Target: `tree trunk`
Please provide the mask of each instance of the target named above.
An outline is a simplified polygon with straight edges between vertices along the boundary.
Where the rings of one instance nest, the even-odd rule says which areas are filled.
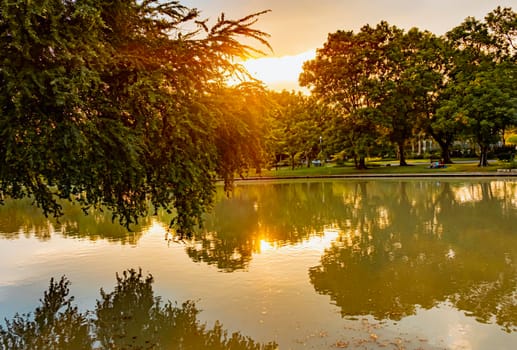
[[[480,146],[480,160],[478,165],[479,167],[483,167],[488,166],[488,146]]]
[[[398,148],[400,160],[400,166],[406,166],[408,165],[405,158],[404,147],[404,143],[402,142],[403,143],[398,143]]]
[[[290,156],[291,160],[291,167],[293,171],[295,168],[295,156],[293,155]]]
[[[359,156],[359,160],[360,161],[356,162],[356,168],[360,170],[367,169],[365,160],[365,156]]]
[[[446,138],[446,137],[442,138],[438,137],[435,133],[431,132],[430,133],[430,134],[434,140],[438,143],[441,149],[441,157],[443,161],[443,163],[448,164],[453,164],[452,160],[450,156],[450,151],[451,141]]]
[[[447,144],[440,144],[441,150],[441,157],[444,164],[453,164],[453,162],[450,156],[449,145]]]

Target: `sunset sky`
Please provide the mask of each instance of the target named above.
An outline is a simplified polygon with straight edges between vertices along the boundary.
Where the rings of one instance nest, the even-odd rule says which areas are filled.
[[[428,30],[440,36],[462,22],[466,17],[471,16],[481,19],[489,12],[499,6],[517,8],[517,0],[316,0],[182,0],[181,4],[199,9],[203,18],[208,18],[210,23],[214,23],[219,15],[224,11],[226,18],[237,19],[247,15],[269,9],[269,13],[262,15],[255,27],[270,34],[269,41],[274,51],[269,53],[269,57],[251,61],[246,64],[249,71],[267,84],[271,89],[298,89],[297,79],[303,62],[314,57],[315,50],[323,45],[329,33],[339,30],[358,30],[365,24],[375,25],[383,20],[406,30],[415,27]]]

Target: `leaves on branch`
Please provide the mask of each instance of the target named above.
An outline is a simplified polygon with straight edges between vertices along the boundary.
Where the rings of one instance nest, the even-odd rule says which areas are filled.
[[[236,169],[230,168],[218,175],[221,150],[214,146],[222,131],[221,124],[230,129],[234,125],[221,123],[228,113],[217,99],[220,87],[235,70],[241,69],[233,60],[261,51],[240,41],[249,38],[267,47],[266,34],[252,27],[262,12],[233,21],[222,18],[211,29],[199,18],[199,11],[185,7],[177,1],[98,1],[86,0],[70,1],[52,0],[35,3],[28,0],[3,2],[0,12],[0,197],[31,197],[46,215],[62,215],[57,199],[66,199],[78,202],[83,208],[102,207],[112,211],[115,219],[128,226],[149,212],[149,201],[156,208],[177,209],[176,226],[178,230],[187,232],[200,221],[201,215],[211,204],[216,179],[219,175],[228,180]],[[241,129],[251,141],[258,137],[250,125]],[[255,156],[251,147],[243,151],[242,157]],[[183,25],[193,24],[194,29],[185,32]]]

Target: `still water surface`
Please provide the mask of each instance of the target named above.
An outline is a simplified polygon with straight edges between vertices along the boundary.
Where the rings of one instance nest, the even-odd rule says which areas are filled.
[[[230,200],[220,192],[213,212],[206,216],[206,226],[191,239],[180,239],[168,230],[169,216],[148,217],[130,233],[110,221],[110,214],[97,212],[85,217],[78,207],[66,206],[67,215],[58,222],[46,219],[28,202],[7,202],[0,210],[0,319],[11,319],[15,313],[33,312],[52,278],[66,276],[72,283],[70,289],[80,310],[94,310],[101,288],[112,291],[116,282],[115,274],[133,268],[154,276],[153,293],[161,299],[182,302],[192,299],[200,310],[199,321],[211,328],[217,320],[230,333],[237,332],[260,343],[275,341],[280,349],[392,348],[421,349],[514,349],[517,339],[517,182],[509,180],[404,180],[352,180],[239,183]]]

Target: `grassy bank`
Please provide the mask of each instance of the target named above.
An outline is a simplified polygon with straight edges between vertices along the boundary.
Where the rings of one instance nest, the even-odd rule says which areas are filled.
[[[311,166],[310,168],[304,167],[295,168],[294,170],[289,167],[282,167],[277,170],[273,169],[263,171],[261,176],[266,177],[318,176],[327,175],[349,175],[372,174],[425,174],[432,173],[436,174],[443,173],[466,173],[495,172],[499,169],[508,165],[497,161],[491,161],[489,167],[478,167],[478,160],[462,160],[449,165],[445,168],[433,169],[429,168],[429,160],[409,160],[409,166],[398,166],[398,162],[394,161],[376,161],[367,163],[367,169],[362,170],[358,170],[350,163],[340,166],[330,163],[319,167]],[[249,174],[249,176],[255,176],[255,174]]]

